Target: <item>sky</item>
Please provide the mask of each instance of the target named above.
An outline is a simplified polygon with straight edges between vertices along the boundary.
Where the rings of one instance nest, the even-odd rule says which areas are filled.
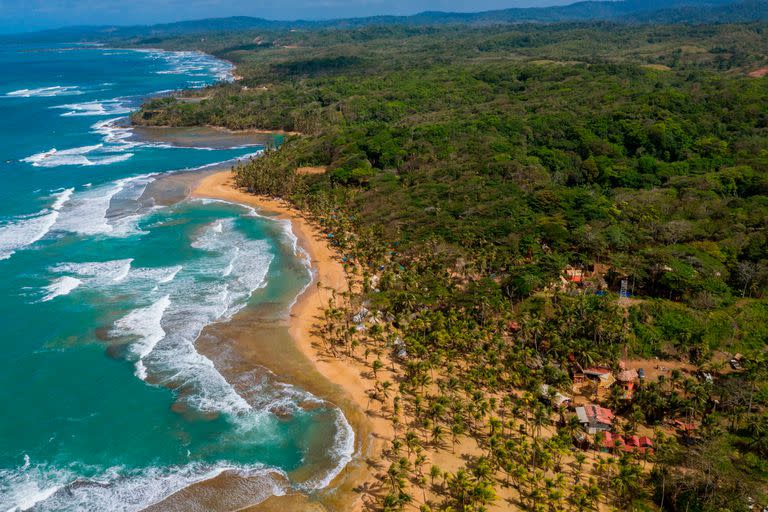
[[[313,19],[326,19],[386,14],[407,15],[427,10],[458,12],[469,12],[516,7],[542,6],[573,3],[568,0],[289,0],[185,0],[0,0],[0,33],[22,32],[73,25],[125,25],[148,24],[215,17],[238,16],[252,16],[278,20]]]

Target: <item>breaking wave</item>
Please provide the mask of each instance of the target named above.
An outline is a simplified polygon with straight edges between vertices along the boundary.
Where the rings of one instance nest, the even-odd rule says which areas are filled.
[[[56,193],[51,196],[54,200],[50,207],[28,216],[17,217],[0,226],[0,260],[8,259],[18,250],[33,244],[45,236],[56,222],[59,216],[59,211],[70,199],[74,191],[73,187]]]
[[[174,52],[146,49],[148,50],[137,50],[146,54],[149,58],[162,61],[169,68],[155,72],[158,74],[179,75],[184,75],[194,77],[207,78],[213,75],[216,79],[224,81],[230,81],[234,80],[233,73],[234,66],[231,63],[214,58],[204,53],[191,51],[178,51]],[[206,85],[207,81],[201,80],[199,85]]]
[[[137,375],[144,379],[150,374],[153,380],[179,392],[180,400],[197,411],[235,414],[253,411],[251,407],[238,395],[217,370],[211,360],[196,351],[194,344],[204,328],[212,323],[226,320],[246,305],[253,291],[266,285],[267,273],[273,256],[266,240],[251,240],[237,230],[232,219],[225,219],[205,228],[190,245],[208,254],[194,260],[184,267],[134,268],[132,259],[97,262],[62,263],[51,268],[52,273],[78,280],[82,289],[97,288],[108,297],[132,292],[138,298],[154,294],[156,298],[148,305],[134,309],[115,322],[111,334],[130,343],[130,352],[135,358]],[[100,225],[82,224],[78,226],[98,233]],[[232,267],[229,276],[221,276],[221,268]]]
[[[61,105],[49,107],[53,109],[59,109],[68,111],[60,115],[64,117],[77,116],[109,116],[127,114],[132,111],[131,107],[123,101],[119,99],[110,99],[108,100],[96,100],[87,102]]]
[[[134,200],[139,198],[149,183],[153,180],[155,175],[149,174],[119,180],[100,186],[86,189],[74,195],[62,210],[52,230],[67,232],[82,235],[106,235],[122,237],[145,233],[136,226],[142,215],[136,211],[127,212],[127,214],[110,218],[108,215],[113,199],[120,198]]]
[[[41,302],[46,302],[60,296],[67,295],[72,291],[82,284],[82,281],[76,278],[68,276],[64,276],[53,280],[50,284],[44,287],[44,289],[47,293],[41,300]]]
[[[230,472],[256,481],[249,488],[252,494],[249,498],[250,504],[256,504],[274,495],[284,495],[288,490],[286,474],[281,471],[258,464],[248,465],[238,465],[224,461],[212,464],[198,462],[168,467],[151,467],[143,469],[126,469],[122,467],[113,467],[101,472],[94,472],[92,468],[69,467],[59,468],[43,464],[31,464],[26,456],[24,465],[14,470],[0,469],[0,510],[19,512],[31,509],[41,512],[61,510],[135,512],[157,503],[186,487],[215,477],[225,472]],[[94,473],[91,477],[78,476],[84,473]]]
[[[111,151],[102,144],[80,147],[63,150],[52,149],[44,152],[38,153],[22,159],[23,162],[31,163],[35,167],[43,167],[50,168],[62,166],[89,166],[108,165],[125,161],[133,157],[133,153],[115,153]]]
[[[4,96],[10,98],[50,97],[80,95],[85,93],[77,86],[58,86],[43,87],[32,89],[22,89],[6,93]]]
[[[109,302],[108,334],[123,356],[135,366],[135,376],[154,386],[163,386],[175,391],[181,407],[222,418],[234,426],[234,438],[268,440],[277,435],[277,409],[285,408],[302,415],[301,403],[322,401],[294,387],[275,383],[268,387],[250,387],[228,381],[214,361],[197,351],[195,344],[206,326],[227,320],[246,306],[254,291],[266,285],[273,254],[268,241],[251,239],[239,227],[240,218],[221,218],[193,233],[185,248],[193,255],[181,264],[147,268],[129,257],[104,261],[73,261],[47,265],[47,284],[40,287],[39,302],[46,302],[71,294],[71,299],[89,299],[88,292]],[[255,479],[247,505],[287,492],[290,486],[286,473],[263,465],[229,462],[195,462],[136,469],[121,467],[84,467],[76,464],[30,463],[29,457],[21,467],[0,469],[0,510],[141,510],[192,484],[229,472]],[[47,237],[123,237],[145,233],[140,226],[154,209],[142,204],[141,196],[155,175],[143,175],[103,184],[81,185],[58,192],[49,198],[50,205],[36,213],[14,218],[0,225],[0,259],[8,259],[17,251]],[[131,147],[155,145],[131,140],[131,128],[118,125],[121,118],[98,120],[91,129],[101,136],[101,144],[37,153],[22,160],[35,167],[52,168],[63,166],[105,166],[131,159]],[[180,74],[201,78],[195,85],[211,84],[211,71],[220,80],[232,80],[232,65],[199,53],[147,51],[148,58],[159,60],[164,67],[158,74]],[[335,468],[297,487],[308,490],[325,487],[349,461],[354,449],[354,434],[342,412],[334,407],[329,412],[336,428],[330,455]],[[130,100],[116,99],[57,105],[63,116],[119,116],[128,113]],[[8,97],[48,97],[84,94],[86,88],[58,86],[36,89],[24,89],[4,94]],[[302,250],[287,224],[286,233],[298,255]],[[257,156],[257,152],[240,158]]]

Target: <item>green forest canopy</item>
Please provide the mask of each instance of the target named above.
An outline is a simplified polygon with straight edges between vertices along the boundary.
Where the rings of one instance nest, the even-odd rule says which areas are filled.
[[[543,381],[556,385],[569,380],[562,367],[566,361],[615,363],[619,353],[682,358],[706,366],[717,353],[765,354],[768,317],[768,80],[760,70],[768,65],[767,25],[633,26],[598,23],[491,27],[370,27],[346,30],[223,33],[215,36],[151,41],[168,48],[197,48],[236,62],[240,81],[186,93],[197,101],[166,98],[151,101],[132,117],[136,123],[163,125],[218,125],[236,129],[260,128],[302,132],[278,149],[236,168],[239,183],[257,193],[287,197],[319,218],[344,255],[377,275],[378,287],[366,287],[364,299],[384,310],[421,322],[421,334],[408,337],[408,323],[401,324],[410,354],[477,361],[465,379],[491,391]],[[761,392],[729,407],[739,416],[725,442],[741,456],[729,460],[734,488],[768,470],[753,457],[766,455],[767,438],[747,425],[760,424],[768,396],[765,373],[755,371],[748,385],[731,377],[717,384],[720,394],[741,385]],[[521,350],[500,343],[497,317],[519,319],[546,318],[544,344],[534,346],[542,371],[519,365]],[[650,424],[696,407],[671,391],[651,388],[638,397]],[[577,298],[551,292],[568,266],[589,269],[601,264],[608,296],[598,296],[602,283],[582,289]],[[679,509],[716,510],[724,504],[694,492],[673,497]],[[614,297],[624,279],[637,300],[624,319]],[[487,368],[502,365],[519,373],[489,380]],[[296,166],[327,166],[324,175],[295,175]]]

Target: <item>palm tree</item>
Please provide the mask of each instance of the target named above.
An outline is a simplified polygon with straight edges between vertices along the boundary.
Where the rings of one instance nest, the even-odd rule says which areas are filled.
[[[409,457],[411,455],[412,451],[416,449],[420,444],[418,436],[412,431],[408,431],[405,435],[405,442]]]
[[[763,415],[753,414],[749,419],[747,425],[752,438],[750,445],[756,450],[764,456],[768,456],[768,413],[761,414]]]
[[[591,504],[587,496],[587,493],[585,487],[581,485],[575,485],[572,489],[568,500],[574,507],[577,512],[583,512],[591,508]]]
[[[586,497],[588,501],[593,509],[597,509],[597,505],[601,498],[603,494],[601,489],[595,480],[596,479],[591,478],[586,489]]]
[[[433,446],[440,446],[442,443],[444,435],[444,432],[440,424],[435,424],[432,429],[431,434],[431,442]]]
[[[612,488],[616,494],[621,505],[627,505],[635,495],[640,486],[642,471],[637,463],[632,462],[627,455],[619,459],[618,469],[610,482]]]
[[[439,477],[442,474],[440,468],[436,465],[432,465],[430,469],[430,476],[431,484],[434,488],[435,479]]]
[[[541,431],[543,427],[551,424],[551,421],[549,413],[543,405],[537,404],[533,411],[532,423],[534,428],[534,432],[537,438],[541,436]]]
[[[377,372],[381,369],[383,368],[383,364],[381,360],[377,359],[373,362],[372,366],[372,370],[374,375],[374,379],[378,378],[377,377]]]
[[[574,479],[578,482],[581,477],[581,473],[583,465],[586,460],[586,455],[581,452],[577,452],[574,457],[575,459],[575,466],[574,464],[575,470]]]
[[[379,386],[379,390],[383,398],[384,399],[385,399],[389,398],[389,394],[392,386],[392,383],[389,381],[383,381]]]
[[[465,427],[462,421],[455,421],[451,426],[452,443],[453,447],[452,452],[455,453],[455,447],[458,442],[458,438],[465,433]]]

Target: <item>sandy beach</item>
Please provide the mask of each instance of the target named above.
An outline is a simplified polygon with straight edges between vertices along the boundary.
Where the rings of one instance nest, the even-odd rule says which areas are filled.
[[[290,313],[288,329],[296,347],[327,382],[323,383],[304,375],[301,371],[292,372],[296,384],[332,399],[344,412],[355,431],[357,451],[354,459],[320,496],[319,503],[312,503],[313,507],[320,505],[325,510],[363,510],[363,496],[357,489],[370,479],[373,468],[367,461],[376,459],[386,441],[392,438],[392,423],[372,409],[368,393],[374,382],[368,378],[370,370],[362,364],[348,358],[340,359],[325,354],[313,330],[334,291],[341,292],[348,289],[347,277],[341,262],[320,231],[295,209],[283,201],[251,194],[235,188],[231,171],[221,171],[204,177],[192,190],[191,197],[213,198],[252,206],[263,214],[290,220],[294,234],[309,255],[313,271],[313,281],[295,303]],[[295,495],[286,497],[275,497],[247,510],[305,510],[311,503],[299,504],[303,498]]]

